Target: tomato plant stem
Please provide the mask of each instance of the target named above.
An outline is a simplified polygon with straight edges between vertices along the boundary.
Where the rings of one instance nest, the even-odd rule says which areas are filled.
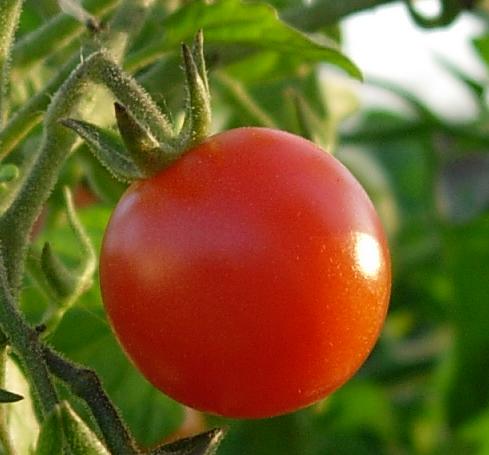
[[[87,95],[87,89],[95,82],[104,83],[116,96],[157,129],[157,133],[165,134],[169,125],[147,94],[137,84],[134,80],[122,72],[107,51],[93,54],[78,66],[53,97],[46,114],[42,141],[37,158],[15,198],[0,220],[0,237],[3,241],[5,261],[9,282],[14,290],[18,288],[23,269],[23,261],[31,227],[37,218],[43,205],[56,182],[60,168],[76,140],[74,134],[59,123],[60,119],[68,117],[70,113],[80,113],[88,111],[91,105],[91,97]],[[120,6],[130,15],[134,14],[134,3],[128,0]],[[125,49],[117,47],[115,57],[122,58]],[[116,14],[115,23],[119,23],[123,18],[122,14]],[[139,5],[144,4],[149,7],[151,2],[147,0],[140,0]],[[144,15],[139,15],[140,20],[144,19]],[[132,22],[133,26],[137,26],[138,22]],[[132,35],[127,29],[125,34]]]
[[[7,337],[12,347],[19,356],[24,366],[25,371],[29,378],[34,390],[38,397],[40,405],[43,415],[47,415],[54,407],[58,402],[57,394],[49,377],[47,368],[43,360],[42,353],[37,332],[29,326],[17,310],[15,301],[10,291],[7,275],[3,261],[3,257],[0,257],[0,326]]]
[[[18,295],[31,228],[57,180],[61,166],[75,142],[75,136],[58,122],[72,112],[80,113],[89,109],[91,98],[86,96],[86,90],[94,79],[98,81],[96,72],[102,72],[99,67],[100,61],[95,58],[81,63],[56,93],[49,106],[45,119],[44,128],[40,149],[32,166],[28,170],[22,184],[11,204],[3,214],[0,220],[0,241],[3,249],[0,264],[0,326],[23,366],[29,382],[38,398],[43,417],[49,413],[59,401],[44,359],[42,346],[38,338],[38,334],[25,320],[17,308],[16,300]],[[102,40],[113,53],[113,58],[120,60],[125,51],[131,36],[139,30],[145,17],[145,10],[153,5],[153,0],[124,0],[114,18],[114,26],[117,36],[112,37],[108,31]],[[10,148],[38,120],[37,116],[30,118],[26,110],[20,121],[10,129],[11,137]],[[101,429],[104,434],[111,433],[111,420],[113,416],[105,403],[102,410],[98,407],[95,412],[98,416],[97,421],[101,422]],[[35,101],[34,106],[42,108],[45,98],[39,96]],[[51,86],[55,86],[66,74],[52,81]],[[116,453],[125,454],[138,453],[122,449]],[[109,440],[126,439],[119,434]],[[89,405],[96,406],[95,399],[89,400]],[[1,1],[0,6],[14,3]],[[70,64],[64,70],[69,71]],[[115,64],[111,59],[112,69]],[[106,411],[108,416],[102,415]],[[113,75],[109,70],[108,75]]]
[[[48,366],[52,373],[65,382],[69,384],[72,392],[87,403],[103,434],[106,443],[112,454],[131,455],[140,453],[134,440],[129,433],[121,418],[104,391],[100,380],[94,371],[88,368],[80,366],[65,359],[53,350],[44,346],[43,351],[44,357]]]
[[[0,0],[0,126],[2,126],[6,117],[5,104],[5,98],[9,76],[9,58],[15,31],[17,27],[23,0]]]
[[[59,13],[48,21],[44,25],[27,35],[16,43],[12,50],[12,61],[13,65],[16,70],[25,70],[67,45],[85,31],[84,24],[63,13]],[[119,0],[91,0],[84,3],[84,7],[94,15],[100,16],[105,14],[115,7]]]
[[[71,59],[60,70],[48,84],[38,93],[27,101],[9,120],[0,132],[0,159],[2,159],[12,151],[29,133],[34,128],[42,122],[43,118],[43,113],[48,107],[50,100],[50,95],[58,89],[74,69],[79,61],[78,55]]]

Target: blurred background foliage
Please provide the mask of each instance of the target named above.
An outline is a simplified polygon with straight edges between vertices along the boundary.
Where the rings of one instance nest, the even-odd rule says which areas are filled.
[[[390,82],[367,79],[364,84],[400,99],[405,109],[365,107],[359,95],[359,85],[321,62],[331,58],[275,17],[275,7],[283,18],[314,37],[314,42],[341,45],[341,22],[308,18],[308,7],[295,0],[276,0],[263,3],[173,1],[160,1],[156,5],[126,60],[126,65],[162,106],[181,108],[183,79],[178,60],[178,45],[202,25],[207,36],[207,56],[213,93],[215,131],[246,125],[272,126],[306,135],[337,155],[367,189],[379,211],[390,239],[394,275],[391,306],[383,335],[366,364],[352,381],[321,403],[289,416],[259,421],[226,421],[185,409],[150,386],[128,362],[111,333],[102,308],[97,283],[69,310],[49,341],[68,357],[94,368],[138,439],[148,446],[217,425],[229,425],[229,431],[218,453],[263,455],[420,454],[489,454],[489,115],[486,76],[478,81],[453,64],[443,66],[469,93],[478,109],[471,119],[447,120],[413,93]],[[105,224],[123,188],[97,163],[82,144],[66,163],[61,179],[34,231],[32,249],[39,250],[47,239],[65,262],[75,264],[80,253],[64,214],[61,186],[67,184],[73,189],[79,214],[98,251]],[[13,112],[58,73],[60,64],[81,46],[82,32],[60,43],[54,55],[17,67],[14,50],[12,92]],[[60,14],[56,0],[26,0],[18,34],[20,43],[25,35]],[[32,270],[24,285],[22,304],[30,321],[37,324],[49,310],[49,299]],[[17,438],[28,446],[35,422],[27,417],[25,404],[13,404]],[[41,129],[36,128],[8,160],[14,164],[28,161],[36,149]],[[489,69],[489,33],[483,32],[470,43],[476,56]],[[112,103],[107,99],[93,121],[113,125]],[[355,12],[362,4],[389,3],[344,0],[338,16]],[[472,12],[484,29],[488,26],[488,13],[482,1]],[[22,388],[20,373],[11,364],[10,379],[14,392]],[[342,2],[318,0],[311,5],[326,9]],[[88,9],[97,2],[86,2]]]

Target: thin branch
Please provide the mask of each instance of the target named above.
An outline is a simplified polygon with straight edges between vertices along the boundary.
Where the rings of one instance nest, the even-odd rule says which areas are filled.
[[[52,349],[46,346],[43,349],[44,358],[51,372],[57,377],[69,385],[72,392],[87,403],[104,437],[107,446],[112,454],[129,455],[135,455],[141,453],[139,450],[135,441],[124,424],[118,412],[114,407],[105,392],[100,380],[95,372],[88,368],[81,366],[69,361],[61,356]]]
[[[43,415],[47,415],[59,401],[54,387],[50,379],[46,365],[43,359],[37,332],[29,326],[18,310],[15,302],[12,296],[2,255],[0,250],[0,327],[7,337],[12,347],[20,357],[23,363],[25,372],[29,378],[40,403]]]
[[[12,62],[14,67],[18,69],[26,69],[39,62],[54,52],[59,50],[67,45],[84,32],[86,28],[84,24],[63,13],[59,13],[39,28],[23,37],[12,49]],[[85,3],[84,7],[93,14],[99,16],[105,14],[115,7],[119,0],[91,0]]]
[[[6,117],[6,111],[5,100],[7,88],[7,84],[9,79],[10,59],[10,54],[15,33],[18,23],[23,2],[23,0],[0,0],[0,127],[2,126]]]
[[[80,113],[91,109],[90,85],[94,82],[106,82],[109,89],[114,90],[114,77],[118,77],[118,67],[111,57],[121,59],[125,49],[116,46],[113,56],[107,57],[109,51],[96,53],[81,63],[55,94],[45,116],[45,124],[39,153],[15,198],[0,220],[0,237],[4,245],[5,263],[11,288],[15,293],[19,289],[30,229],[35,221],[57,180],[60,169],[76,141],[76,135],[59,123],[60,119],[69,117],[73,112]],[[123,20],[122,10],[132,17],[127,22],[139,31],[140,23],[133,21],[134,5],[145,5],[148,9],[154,0],[125,0],[120,7],[122,11],[113,18],[116,23]],[[138,90],[126,75],[118,83],[123,86],[119,98],[124,103],[131,103],[129,96]],[[157,115],[156,110],[140,107],[142,115],[146,116],[149,122],[156,120]],[[132,36],[133,31],[131,29],[124,31],[128,36]],[[139,15],[140,20],[144,20],[144,15]],[[110,34],[106,39],[110,41]],[[126,46],[129,40],[125,40]]]

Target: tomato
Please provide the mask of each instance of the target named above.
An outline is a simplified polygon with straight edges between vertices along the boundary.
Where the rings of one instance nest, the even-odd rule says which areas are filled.
[[[348,380],[364,362],[376,342],[386,314],[390,292],[390,261],[385,235],[374,208],[361,186],[343,165],[309,141],[285,132],[261,128],[241,128],[215,135],[184,154],[179,160],[153,177],[132,184],[117,205],[106,230],[101,253],[100,269],[102,296],[115,333],[130,358],[151,383],[176,400],[203,411],[235,418],[262,418],[293,411],[320,400]]]

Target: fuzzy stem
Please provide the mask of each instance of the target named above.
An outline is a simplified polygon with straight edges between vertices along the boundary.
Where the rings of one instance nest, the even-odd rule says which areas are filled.
[[[10,153],[29,133],[35,127],[42,121],[43,113],[47,108],[50,102],[50,95],[56,92],[81,60],[78,54],[69,60],[55,77],[37,94],[32,98],[13,116],[0,133],[0,160]],[[148,10],[153,2],[148,0],[139,0],[137,1],[126,1],[115,14],[107,31],[102,38],[106,48],[111,50],[112,56],[117,60],[121,58],[128,43],[128,37],[138,32]],[[130,35],[124,27],[132,26]],[[130,21],[125,17],[130,17]]]
[[[106,53],[102,52],[94,55],[93,68],[89,73],[94,81],[105,85],[114,95],[121,104],[125,106],[132,115],[142,124],[147,125],[149,129],[158,141],[162,142],[166,142],[168,138],[174,135],[172,126],[168,119],[163,115],[156,104],[149,95],[134,79],[124,72],[121,69]]]
[[[17,309],[15,300],[20,286],[30,229],[57,180],[61,166],[75,142],[75,135],[58,123],[60,119],[70,113],[86,110],[88,105],[87,88],[94,75],[90,73],[90,59],[86,59],[74,72],[58,91],[49,106],[45,119],[41,148],[20,189],[13,201],[0,220],[0,238],[5,252],[0,257],[0,327],[4,332],[23,365],[29,380],[39,401],[43,415],[47,415],[57,403],[58,399],[47,369],[37,332],[28,325]],[[120,14],[115,16],[120,20],[124,16],[122,12],[133,14],[132,7],[135,3],[149,7],[153,0],[125,0],[121,7]],[[115,50],[115,56],[120,57],[125,50],[123,45]],[[138,30],[141,23],[128,21]],[[125,34],[130,34],[133,30],[127,30]],[[91,60],[100,63],[95,59]]]
[[[23,0],[0,0],[0,127],[3,125],[6,118],[6,99],[7,86],[9,78],[9,69],[10,63],[9,61],[12,44],[22,8]]]
[[[8,122],[0,133],[0,160],[9,154],[29,133],[34,128],[42,122],[44,112],[47,108],[50,102],[50,95],[58,89],[70,74],[76,66],[80,59],[78,55],[71,59],[47,85],[43,90],[31,98],[22,106]]]
[[[44,347],[43,353],[47,364],[52,373],[64,382],[69,384],[73,393],[86,402],[90,409],[102,432],[105,442],[112,454],[135,455],[140,453],[134,440],[127,429],[117,411],[106,394],[98,377],[95,372],[88,368],[76,364],[67,360],[48,347]]]
[[[40,404],[43,415],[47,415],[54,407],[59,402],[53,385],[49,377],[48,371],[42,355],[42,351],[36,331],[30,327],[18,311],[15,302],[11,293],[3,258],[0,251],[0,327],[7,337],[12,347],[23,363],[24,369],[37,396]]]
[[[116,61],[121,61],[130,43],[131,38],[139,32],[150,10],[155,2],[155,0],[135,0],[131,1],[125,0],[118,9],[113,17],[109,28],[103,39],[105,48],[109,49]]]
[[[59,123],[60,119],[68,117],[72,113],[79,114],[90,108],[89,97],[91,81],[105,82],[109,89],[119,91],[120,102],[131,104],[135,104],[134,100],[127,98],[142,90],[127,76],[118,79],[120,70],[112,59],[108,57],[106,52],[98,52],[82,62],[57,92],[50,104],[45,117],[45,125],[39,154],[17,195],[0,220],[0,237],[4,245],[5,263],[12,290],[18,291],[24,266],[24,259],[30,231],[57,180],[60,169],[76,141],[75,135]],[[150,6],[149,0],[127,0],[119,7],[130,15],[134,14],[133,4]],[[156,112],[145,110],[140,114],[146,116],[150,122],[155,119]],[[125,49],[117,48],[114,57],[121,57]],[[123,13],[119,12],[116,16],[115,23],[122,21]],[[140,20],[144,20],[144,16],[140,15]],[[134,27],[141,24],[134,22]],[[127,35],[133,35],[126,30]]]
[[[86,30],[84,24],[63,13],[59,13],[39,28],[22,38],[12,49],[12,59],[14,67],[20,69],[26,69],[58,50],[67,45]],[[99,16],[105,14],[115,7],[119,0],[91,0],[84,3],[84,7],[93,14]]]

